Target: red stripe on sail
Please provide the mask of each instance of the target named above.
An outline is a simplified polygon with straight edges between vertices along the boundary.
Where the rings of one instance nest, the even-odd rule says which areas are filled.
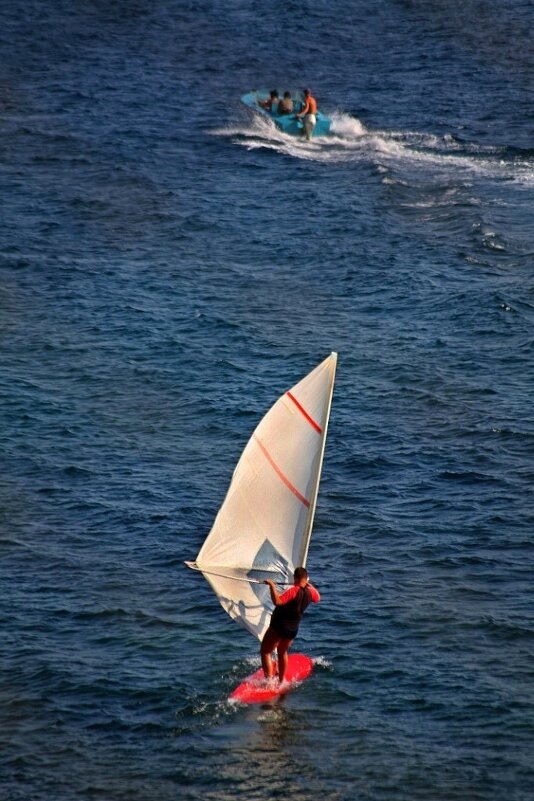
[[[271,465],[279,477],[292,493],[308,508],[310,507],[310,503],[297,489],[284,474],[274,461],[265,447],[257,437],[254,438],[268,461]]]
[[[310,424],[318,433],[323,433],[321,428],[312,417],[308,414],[304,408],[292,394],[289,390],[286,394],[292,401],[307,420]]]

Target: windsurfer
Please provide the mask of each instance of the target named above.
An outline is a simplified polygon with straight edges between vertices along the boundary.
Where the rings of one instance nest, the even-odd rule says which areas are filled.
[[[297,119],[303,118],[303,134],[308,141],[310,140],[317,121],[317,102],[311,93],[309,89],[304,89],[304,104],[302,109],[296,115]]]
[[[272,614],[270,625],[263,638],[260,650],[263,670],[266,678],[271,679],[274,673],[274,669],[271,654],[276,647],[278,655],[278,675],[279,683],[283,682],[288,662],[288,650],[297,634],[301,618],[310,602],[316,603],[320,601],[320,593],[310,584],[306,568],[298,567],[294,572],[294,585],[281,595],[277,591],[274,582],[268,579],[262,582],[269,586],[271,598],[275,608]]]

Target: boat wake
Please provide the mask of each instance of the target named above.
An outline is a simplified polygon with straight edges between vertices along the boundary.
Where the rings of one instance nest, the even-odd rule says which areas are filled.
[[[245,124],[215,130],[213,134],[231,138],[237,144],[250,150],[269,149],[295,158],[326,163],[355,162],[371,163],[383,174],[385,183],[402,180],[402,170],[407,169],[430,168],[447,173],[452,169],[472,176],[481,175],[499,180],[509,181],[528,186],[534,185],[534,160],[532,151],[512,151],[505,146],[487,146],[462,140],[452,134],[438,135],[408,131],[389,131],[369,129],[357,118],[338,110],[331,115],[332,121],[331,134],[325,137],[316,137],[310,142],[287,135],[278,130],[272,121],[258,115],[251,117]]]

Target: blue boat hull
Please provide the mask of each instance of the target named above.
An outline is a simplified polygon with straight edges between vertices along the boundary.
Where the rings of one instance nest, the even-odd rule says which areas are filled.
[[[241,98],[242,102],[250,108],[267,118],[273,121],[279,130],[289,135],[299,137],[303,136],[303,124],[301,120],[297,119],[294,113],[289,115],[279,115],[275,113],[271,113],[261,107],[258,103],[259,100],[264,101],[269,98],[269,92],[265,90],[259,90],[245,94]],[[318,111],[316,116],[317,122],[313,131],[313,137],[324,136],[330,132],[331,123],[331,119],[326,116],[322,112]],[[302,96],[298,93],[292,93],[294,103],[295,111],[299,111],[302,106]]]

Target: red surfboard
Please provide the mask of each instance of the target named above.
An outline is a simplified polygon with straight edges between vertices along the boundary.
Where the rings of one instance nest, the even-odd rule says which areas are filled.
[[[282,686],[276,679],[265,680],[263,669],[260,669],[245,679],[231,694],[228,700],[237,701],[247,704],[262,703],[279,697],[286,694],[311,675],[313,668],[313,662],[311,658],[302,654],[290,654],[288,658],[288,665]],[[274,667],[277,671],[277,662],[273,660]]]

